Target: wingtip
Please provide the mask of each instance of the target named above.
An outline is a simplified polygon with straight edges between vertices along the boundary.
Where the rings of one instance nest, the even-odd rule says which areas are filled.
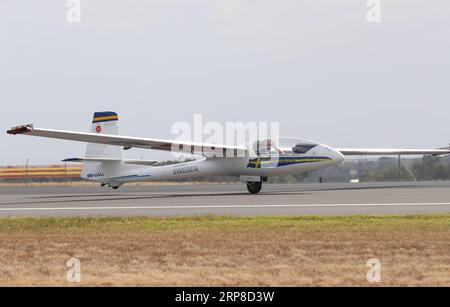
[[[32,123],[27,125],[24,125],[11,128],[12,129],[7,130],[7,134],[13,135],[22,134],[32,131],[33,127]]]

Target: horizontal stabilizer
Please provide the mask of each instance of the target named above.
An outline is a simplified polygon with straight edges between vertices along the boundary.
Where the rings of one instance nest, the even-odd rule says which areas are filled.
[[[68,158],[70,159],[65,159],[61,161],[64,162],[122,162],[126,164],[141,165],[153,166],[154,165],[158,163],[158,161],[152,160],[135,160],[129,159],[121,160],[123,159],[103,158]]]
[[[126,164],[141,165],[143,165],[152,166],[157,164],[158,162],[159,161],[151,160],[136,160],[126,159],[122,161]]]
[[[107,158],[70,158],[62,160],[62,162],[80,162],[80,163],[85,161],[88,162],[119,162],[123,161],[121,159]]]

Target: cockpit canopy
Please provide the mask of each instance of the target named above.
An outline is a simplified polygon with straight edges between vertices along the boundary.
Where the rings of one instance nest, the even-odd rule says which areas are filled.
[[[274,138],[270,139],[259,140],[253,143],[253,144],[250,148],[254,151],[250,154],[257,156],[282,154],[286,155],[305,154],[320,144],[316,142],[310,140],[297,138]]]
[[[313,148],[317,146],[318,145],[313,144],[309,144],[299,143],[300,144],[296,144],[293,148],[292,146],[292,151],[293,153],[302,154],[306,153]]]

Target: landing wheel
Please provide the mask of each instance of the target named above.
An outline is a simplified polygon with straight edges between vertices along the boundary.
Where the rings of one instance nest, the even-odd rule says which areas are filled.
[[[252,194],[255,194],[260,192],[262,187],[262,182],[247,182],[247,187],[248,191]]]
[[[112,188],[115,190],[116,190],[120,187],[118,186],[113,186]]]

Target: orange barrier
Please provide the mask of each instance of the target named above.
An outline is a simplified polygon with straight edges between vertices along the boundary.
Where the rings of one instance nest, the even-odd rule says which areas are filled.
[[[40,179],[44,178],[55,179],[79,178],[81,174],[81,166],[69,165],[53,165],[49,166],[38,166],[20,167],[14,166],[0,167],[0,179],[27,179],[31,180],[39,178]]]

